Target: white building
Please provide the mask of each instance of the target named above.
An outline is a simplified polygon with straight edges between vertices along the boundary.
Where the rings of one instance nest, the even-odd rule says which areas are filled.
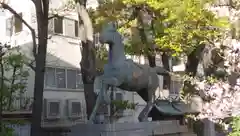
[[[79,63],[81,61],[80,42],[78,38],[77,19],[77,14],[68,12],[64,17],[55,18],[49,21],[49,36],[47,52],[44,95],[44,119],[55,119],[60,118],[66,121],[70,117],[74,118],[75,117],[85,119],[85,101]],[[20,46],[25,55],[31,59],[33,59],[32,50],[32,38],[29,29],[8,11],[0,11],[0,41],[5,42],[11,42],[11,46]],[[36,30],[37,26],[34,4],[29,0],[8,0],[8,5],[18,12],[28,24]],[[136,93],[124,92],[120,91],[120,94],[115,94],[115,97],[133,102],[139,105],[135,112],[131,111],[126,111],[126,116],[118,121],[136,121],[139,113],[146,103]],[[27,90],[23,97],[33,97],[34,83],[34,72],[29,67],[29,72],[30,74],[28,82]],[[50,9],[60,7],[63,3],[64,0],[61,1],[57,0],[51,0],[50,5]],[[146,60],[142,57],[133,59],[143,64]]]
[[[80,65],[79,65],[81,58],[80,47],[78,38],[77,19],[77,15],[73,13],[68,13],[65,17],[61,18],[55,18],[49,21],[49,36],[47,52],[46,65],[46,69],[44,95],[45,102],[44,103],[44,113],[46,119],[55,118],[65,118],[79,116],[77,117],[85,118],[85,100],[83,90],[83,85],[80,72]],[[0,37],[0,41],[5,42],[10,42],[12,46],[20,46],[25,55],[30,59],[33,59],[32,48],[32,42],[31,33],[29,29],[20,21],[9,12],[7,11],[1,11],[0,18],[1,28]],[[12,7],[16,12],[20,14],[23,18],[30,26],[36,30],[37,26],[36,18],[35,9],[34,5],[31,0],[9,0],[8,5]],[[34,83],[34,77],[35,73],[28,67],[30,75],[28,81],[27,90],[23,97],[33,97]],[[50,9],[60,7],[63,2],[59,1],[50,1]]]

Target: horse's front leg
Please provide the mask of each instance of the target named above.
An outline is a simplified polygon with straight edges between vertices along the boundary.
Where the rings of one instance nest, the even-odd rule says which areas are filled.
[[[99,79],[101,83],[100,93],[99,91],[97,98],[96,103],[93,110],[91,115],[89,119],[89,123],[93,123],[95,119],[96,115],[97,112],[100,106],[103,102],[104,101],[105,103],[110,104],[110,100],[111,101],[107,93],[107,91],[109,87],[110,86],[114,86],[116,87],[120,85],[121,83],[117,78],[113,77],[103,77],[99,78]]]
[[[106,77],[102,79],[103,84],[108,86],[107,87],[107,88],[110,87],[110,86],[117,87],[121,84],[121,82],[118,78],[114,77]],[[106,89],[105,93],[104,91],[103,93],[103,97],[104,101],[108,104],[110,104],[110,100],[111,102],[109,95],[108,97],[107,90],[109,89]]]
[[[102,97],[98,95],[97,98],[95,105],[89,119],[88,123],[90,124],[94,124],[94,123],[96,116],[98,110],[102,100],[101,101]]]
[[[106,84],[101,83],[101,88],[96,88],[101,90],[99,91],[96,102],[93,110],[89,119],[89,123],[91,124],[94,123],[95,118],[98,110],[100,106],[101,103],[102,105],[103,101],[108,101],[106,100],[107,98],[107,94],[106,94],[108,87],[108,85]],[[98,79],[102,80],[101,78]]]

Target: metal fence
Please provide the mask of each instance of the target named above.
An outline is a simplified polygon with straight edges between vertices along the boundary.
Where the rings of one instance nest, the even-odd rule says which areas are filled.
[[[12,101],[10,105],[9,106],[7,101],[7,105],[4,107],[4,111],[31,111],[32,109],[33,98],[31,97],[13,97]]]
[[[14,130],[13,135],[16,136],[30,136],[30,128],[31,128],[30,124],[21,125],[17,124],[18,125],[13,124],[15,125],[11,124],[13,125],[8,125],[8,127],[12,128]]]

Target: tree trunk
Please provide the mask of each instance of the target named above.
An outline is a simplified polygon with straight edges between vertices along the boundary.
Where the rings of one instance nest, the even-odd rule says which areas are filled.
[[[3,132],[3,123],[1,122],[3,122],[2,118],[3,120],[2,116],[3,106],[3,97],[4,83],[4,72],[3,59],[2,61],[3,53],[1,48],[0,53],[0,63],[1,75],[0,79],[1,77],[1,81],[0,86],[1,84],[0,89],[0,136]]]
[[[144,24],[144,19],[142,14],[144,14],[144,11],[141,11],[141,9],[136,9],[136,13],[137,19],[140,25],[141,25],[138,29],[142,43],[146,45],[145,49],[147,49],[147,52],[145,53],[148,59],[150,67],[155,67],[156,65],[156,58],[155,49],[153,45],[153,42],[148,40],[154,40],[152,39],[147,38],[147,35],[152,33],[148,32],[153,30],[152,25],[151,23],[151,26],[148,26],[148,24]],[[150,27],[151,29],[147,29],[144,27]]]
[[[16,66],[14,66],[13,71],[11,82],[10,95],[9,93],[10,97],[9,95],[8,106],[8,108],[7,108],[10,112],[11,108],[13,99],[13,92],[15,91],[13,86],[15,82],[16,78],[15,75],[16,77],[16,73],[17,69]]]
[[[81,67],[82,78],[84,85],[84,92],[86,104],[87,114],[88,120],[91,114],[96,101],[96,95],[94,92],[94,86],[95,72],[96,74],[95,67],[95,52],[93,42],[89,41],[87,41],[87,43],[82,42],[82,59],[80,63]]]
[[[166,70],[170,71],[169,60],[169,56],[165,53],[163,53],[162,56],[162,60],[163,66]],[[163,89],[167,89],[170,90],[170,84],[171,86],[170,82],[171,84],[171,79],[169,75],[167,75],[163,77]]]
[[[81,43],[82,47],[81,52],[82,58],[80,64],[81,68],[82,78],[84,86],[84,91],[86,106],[87,114],[87,118],[89,119],[96,101],[96,95],[94,92],[94,83],[96,72],[95,59],[95,51],[93,39],[93,30],[91,20],[86,10],[86,0],[80,1],[82,0],[76,0],[77,5],[77,9],[79,20],[79,27],[82,37],[80,37],[82,42]]]
[[[195,77],[196,76],[198,71],[197,72],[198,65],[202,56],[201,56],[203,51],[205,47],[205,45],[201,46],[199,46],[190,53],[187,57],[187,61],[185,71],[185,73],[189,76]],[[191,83],[191,81],[185,80],[183,84],[184,86],[183,85],[183,90],[187,92],[190,91],[194,91],[194,87]]]
[[[45,64],[46,58],[47,40],[43,39],[46,37],[47,33],[43,31],[47,31],[47,27],[48,25],[46,23],[42,22],[42,25],[38,24],[41,29],[42,27],[42,32],[39,32],[39,42],[38,53],[36,57],[36,64],[35,73],[34,92],[34,98],[32,114],[32,121],[31,132],[31,136],[41,136],[41,126],[42,108],[43,96],[44,82]],[[44,24],[46,25],[43,25]]]
[[[152,55],[149,53],[148,52],[147,56],[150,68],[151,67],[156,67],[156,55],[154,55],[156,54]]]
[[[197,72],[197,68],[201,58],[202,58],[201,55],[205,47],[205,45],[200,45],[190,53],[187,57],[186,69],[185,70],[186,74],[193,76],[193,77],[196,76]]]
[[[44,1],[36,0],[35,3],[36,8],[36,12],[38,27],[38,48],[36,58],[35,78],[34,87],[34,98],[32,114],[31,129],[31,136],[42,136],[41,126],[42,114],[43,95],[44,83],[45,64],[46,60],[47,47],[47,43],[48,37],[47,39],[48,33],[48,14],[49,4],[48,0]]]

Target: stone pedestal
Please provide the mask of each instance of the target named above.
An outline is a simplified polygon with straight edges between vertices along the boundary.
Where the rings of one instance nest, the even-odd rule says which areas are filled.
[[[204,126],[204,131],[203,129],[204,133],[204,136],[216,136],[215,127],[214,121],[213,123],[211,120],[211,118],[205,118],[204,120],[203,118]]]
[[[72,127],[71,132],[68,136],[78,136],[82,135],[87,136],[197,136],[190,132],[189,133],[187,126],[183,125],[180,125],[178,121],[176,120],[173,120],[169,121],[163,121],[149,122],[129,123],[125,123],[105,124],[91,124],[93,125],[87,124],[80,124]]]

